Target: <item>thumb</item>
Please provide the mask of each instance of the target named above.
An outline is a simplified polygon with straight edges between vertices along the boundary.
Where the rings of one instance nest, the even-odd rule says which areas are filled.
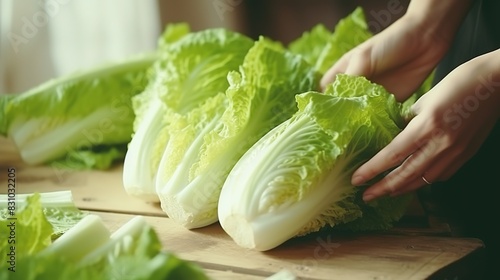
[[[367,77],[370,73],[370,64],[369,55],[363,55],[365,53],[358,51],[356,49],[349,52],[338,60],[324,75],[320,83],[323,90],[331,83],[335,80],[336,75],[342,73],[355,76],[363,76]]]
[[[349,59],[348,55],[345,55],[342,57],[330,68],[327,71],[323,76],[320,82],[321,89],[324,91],[328,85],[334,82],[336,75],[340,73],[344,73],[347,68],[349,63]]]
[[[350,60],[344,73],[349,75],[356,76],[364,76],[368,78],[368,77],[370,73],[370,69],[369,56],[357,55],[353,55]]]

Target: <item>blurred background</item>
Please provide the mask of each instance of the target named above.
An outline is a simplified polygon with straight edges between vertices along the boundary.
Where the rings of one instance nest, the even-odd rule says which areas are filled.
[[[408,5],[409,0],[228,0],[0,0],[0,93],[16,93],[24,91],[50,79],[111,61],[117,61],[132,55],[150,51],[155,48],[157,39],[167,24],[175,22],[188,22],[194,31],[216,27],[224,27],[247,35],[255,39],[260,35],[264,35],[287,44],[320,22],[332,30],[338,21],[359,6],[364,8],[370,29],[375,33],[379,32],[403,15]]]

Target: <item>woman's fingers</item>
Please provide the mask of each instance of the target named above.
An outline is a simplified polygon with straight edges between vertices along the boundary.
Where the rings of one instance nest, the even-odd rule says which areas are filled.
[[[354,185],[361,185],[372,179],[378,175],[392,168],[401,164],[411,155],[422,147],[424,141],[420,141],[415,136],[422,132],[420,128],[420,123],[415,117],[403,131],[394,138],[390,143],[367,162],[357,169],[353,174],[351,183]]]
[[[323,91],[326,87],[335,80],[336,75],[340,73],[344,73],[349,63],[349,58],[350,54],[348,53],[341,58],[330,68],[327,71],[323,76],[320,82],[320,85]]]
[[[369,43],[372,41],[368,41],[351,50],[341,57],[323,76],[321,80],[320,84],[323,90],[327,87],[326,86],[334,81],[337,74],[342,73],[355,76],[365,76],[366,78],[370,78],[371,60],[372,44]]]
[[[354,173],[352,178],[360,174],[368,178],[381,173],[388,167],[396,167],[382,179],[367,189],[364,194],[364,200],[368,201],[386,195],[394,196],[413,191],[427,184],[449,179],[476,151],[475,147],[479,145],[470,145],[477,140],[469,135],[460,138],[464,143],[456,141],[456,131],[446,131],[429,121],[430,118],[419,114],[399,136],[398,141],[394,141]],[[399,163],[396,157],[390,158],[391,151],[405,159]]]
[[[422,176],[432,163],[430,159],[431,158],[426,151],[426,147],[422,147],[422,149],[417,150],[405,159],[402,164],[393,170],[382,179],[367,189],[364,193],[363,198],[365,201],[369,201],[379,197],[406,190],[404,187],[409,188],[416,188],[425,185],[425,183]],[[429,180],[431,178],[425,178]]]
[[[424,177],[427,181],[432,182],[445,179],[450,176],[465,162],[464,151],[458,146],[454,146],[450,134],[443,131],[437,123],[432,121],[431,117],[423,113],[411,120],[406,128],[399,134],[383,149],[354,172],[352,179],[352,185],[361,185],[381,174],[393,168],[385,177],[366,190],[363,198],[368,201],[381,196],[392,194],[398,194],[412,191],[426,184]]]
[[[345,74],[357,76],[363,76],[369,79],[372,77],[371,73],[372,59],[371,52],[373,51],[373,47],[370,45],[362,45],[356,48],[351,52],[349,62],[345,70]]]

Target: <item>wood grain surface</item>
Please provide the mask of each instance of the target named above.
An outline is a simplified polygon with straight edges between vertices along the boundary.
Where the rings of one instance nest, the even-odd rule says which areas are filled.
[[[429,223],[424,222],[426,213],[416,205],[409,209],[407,223],[398,224],[393,230],[368,234],[335,234],[331,232],[324,232],[290,240],[277,248],[266,252],[260,252],[244,249],[236,245],[217,223],[200,229],[188,230],[169,219],[157,204],[147,203],[127,195],[121,184],[122,170],[120,164],[109,171],[75,171],[59,169],[51,166],[28,166],[21,161],[14,146],[6,139],[0,137],[0,193],[5,193],[7,187],[6,176],[8,167],[16,167],[16,185],[18,193],[44,192],[62,190],[71,190],[76,204],[80,208],[100,216],[112,232],[136,215],[143,215],[157,231],[166,250],[172,251],[182,258],[199,264],[205,269],[208,275],[214,279],[264,279],[283,269],[291,271],[301,279],[466,279],[475,273],[482,258],[483,244],[480,240],[448,236],[446,227],[441,223],[434,227]]]

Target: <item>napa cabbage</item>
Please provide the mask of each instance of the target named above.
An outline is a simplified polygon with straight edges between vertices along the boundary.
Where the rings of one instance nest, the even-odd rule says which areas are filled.
[[[147,71],[157,56],[153,53],[140,55],[77,72],[53,79],[27,91],[18,94],[0,95],[0,133],[10,138],[17,148],[23,161],[31,165],[44,164],[58,160],[57,167],[93,168],[106,169],[117,159],[123,159],[126,145],[130,140],[135,116],[131,104],[131,98],[144,90],[148,80]]]
[[[308,62],[313,65],[316,70],[323,74],[344,54],[361,43],[368,39],[373,35],[370,31],[362,8],[358,7],[351,13],[339,21],[335,26],[333,32],[322,24],[318,24],[298,38],[292,41],[288,47],[291,52],[301,55]]]
[[[198,265],[181,259],[171,252],[164,249],[156,231],[142,216],[135,216],[113,233],[107,228],[100,216],[90,213],[83,213],[75,207],[71,199],[71,193],[67,191],[63,192],[19,195],[15,209],[1,216],[0,247],[2,254],[0,258],[0,279],[20,279],[24,280],[45,279],[63,280],[70,279],[100,279],[104,280],[117,279],[209,279],[205,273]],[[8,197],[1,195],[0,206],[9,202]],[[70,221],[60,214],[76,217],[75,214],[80,218]],[[60,223],[66,224],[61,235],[58,229]],[[55,211],[61,215],[54,215]]]
[[[383,199],[365,205],[360,198],[363,188],[353,186],[350,182],[352,174],[357,168],[391,141],[401,130],[404,125],[401,104],[381,86],[373,83],[362,77],[354,77],[340,74],[325,93],[311,91],[296,95],[298,112],[264,136],[244,154],[228,175],[221,191],[218,208],[218,214],[221,226],[241,246],[258,250],[269,250],[293,237],[340,225],[355,230],[387,229],[405,213],[411,196]]]
[[[229,85],[226,91],[210,99],[199,108],[185,115],[173,118],[172,124],[166,128],[172,135],[160,161],[156,183],[156,189],[163,209],[168,216],[188,228],[195,228],[208,225],[217,221],[217,209],[219,193],[227,175],[242,154],[267,132],[291,116],[296,110],[294,98],[296,94],[316,88],[321,75],[300,56],[292,53],[279,43],[262,36],[247,53],[238,71],[231,71],[226,75]]]
[[[208,29],[196,32],[191,32],[187,24],[175,24],[167,27],[159,41],[159,59],[153,64],[151,77],[148,84],[143,92],[132,99],[133,106],[136,116],[133,135],[128,147],[124,162],[123,179],[124,188],[129,195],[148,201],[159,201],[156,192],[156,179],[161,158],[173,134],[168,127],[169,124],[175,123],[180,116],[186,115],[201,106],[211,98],[225,92],[229,84],[226,78],[228,72],[238,69],[248,51],[253,44],[253,40],[241,34],[220,28]]]

